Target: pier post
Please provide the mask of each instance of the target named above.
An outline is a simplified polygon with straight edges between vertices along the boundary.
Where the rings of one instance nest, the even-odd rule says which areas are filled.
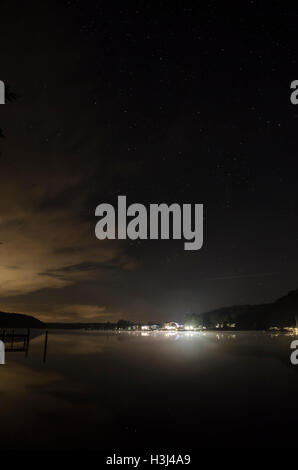
[[[45,334],[44,352],[43,359],[43,363],[47,362],[46,361],[47,350],[48,334],[48,329]]]

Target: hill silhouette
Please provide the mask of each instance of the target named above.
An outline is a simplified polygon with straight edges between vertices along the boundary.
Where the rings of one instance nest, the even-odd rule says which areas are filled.
[[[0,328],[44,328],[44,323],[32,316],[23,314],[13,313],[9,313],[0,311]]]
[[[271,303],[255,305],[238,305],[229,307],[225,307],[199,314],[194,313],[186,316],[185,325],[202,326],[209,328],[215,328],[218,324],[228,329],[233,323],[237,329],[251,330],[252,329],[267,329],[271,327],[292,327],[296,326],[296,316],[298,320],[298,290],[295,290]]]

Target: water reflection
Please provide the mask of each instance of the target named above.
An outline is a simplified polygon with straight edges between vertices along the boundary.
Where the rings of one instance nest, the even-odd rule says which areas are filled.
[[[7,352],[6,365],[0,367],[0,412],[2,427],[0,431],[0,448],[121,448],[173,446],[182,447],[193,443],[198,446],[226,446],[233,442],[234,448],[241,444],[248,447],[262,442],[265,446],[294,440],[297,414],[298,368],[290,364],[290,338],[283,334],[270,334],[259,332],[115,332],[50,331],[47,344],[47,362],[43,363],[45,333],[32,334],[28,358],[21,352]]]
[[[24,352],[27,358],[29,353],[30,340],[39,336],[44,335],[44,341],[43,362],[46,362],[47,353],[48,331],[38,330],[33,330],[33,334],[30,329],[22,330],[24,329],[11,329],[6,330],[2,329],[0,332],[0,340],[4,343],[5,353],[9,353]]]

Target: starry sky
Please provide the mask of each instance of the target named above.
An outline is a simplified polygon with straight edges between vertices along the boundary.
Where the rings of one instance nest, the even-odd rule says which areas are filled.
[[[0,126],[6,138],[1,139],[0,174],[0,310],[32,314],[44,321],[115,321],[120,318],[145,321],[182,320],[186,314],[234,304],[268,302],[298,287],[297,261],[297,150],[298,108],[290,103],[290,83],[298,78],[297,9],[286,2],[229,2],[229,7],[221,2],[152,2],[134,1],[117,4],[106,1],[28,1],[24,3],[12,0],[1,3],[0,34],[1,78],[19,98],[1,107]],[[183,251],[183,240],[99,241],[94,235],[96,205],[106,202],[116,205],[118,195],[126,195],[129,203],[204,203],[204,245],[200,251]]]

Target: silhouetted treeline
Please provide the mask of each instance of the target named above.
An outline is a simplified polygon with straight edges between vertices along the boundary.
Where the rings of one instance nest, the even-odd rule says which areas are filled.
[[[121,319],[116,322],[94,323],[85,323],[81,322],[71,323],[61,323],[57,322],[53,323],[47,323],[46,326],[47,328],[58,329],[78,329],[99,330],[130,329],[134,327],[139,327],[142,325],[131,321]],[[157,322],[147,322],[146,324],[150,325]]]
[[[44,328],[44,323],[37,319],[32,316],[21,314],[12,313],[0,312],[0,327],[3,328]]]
[[[256,305],[245,305],[226,307],[200,314],[191,314],[186,316],[185,325],[191,325],[195,327],[202,326],[208,328],[214,328],[218,325],[228,328],[234,324],[237,329],[249,330],[252,329],[267,329],[271,327],[289,327],[296,326],[296,316],[298,320],[298,290],[290,292],[285,296],[272,303]]]

